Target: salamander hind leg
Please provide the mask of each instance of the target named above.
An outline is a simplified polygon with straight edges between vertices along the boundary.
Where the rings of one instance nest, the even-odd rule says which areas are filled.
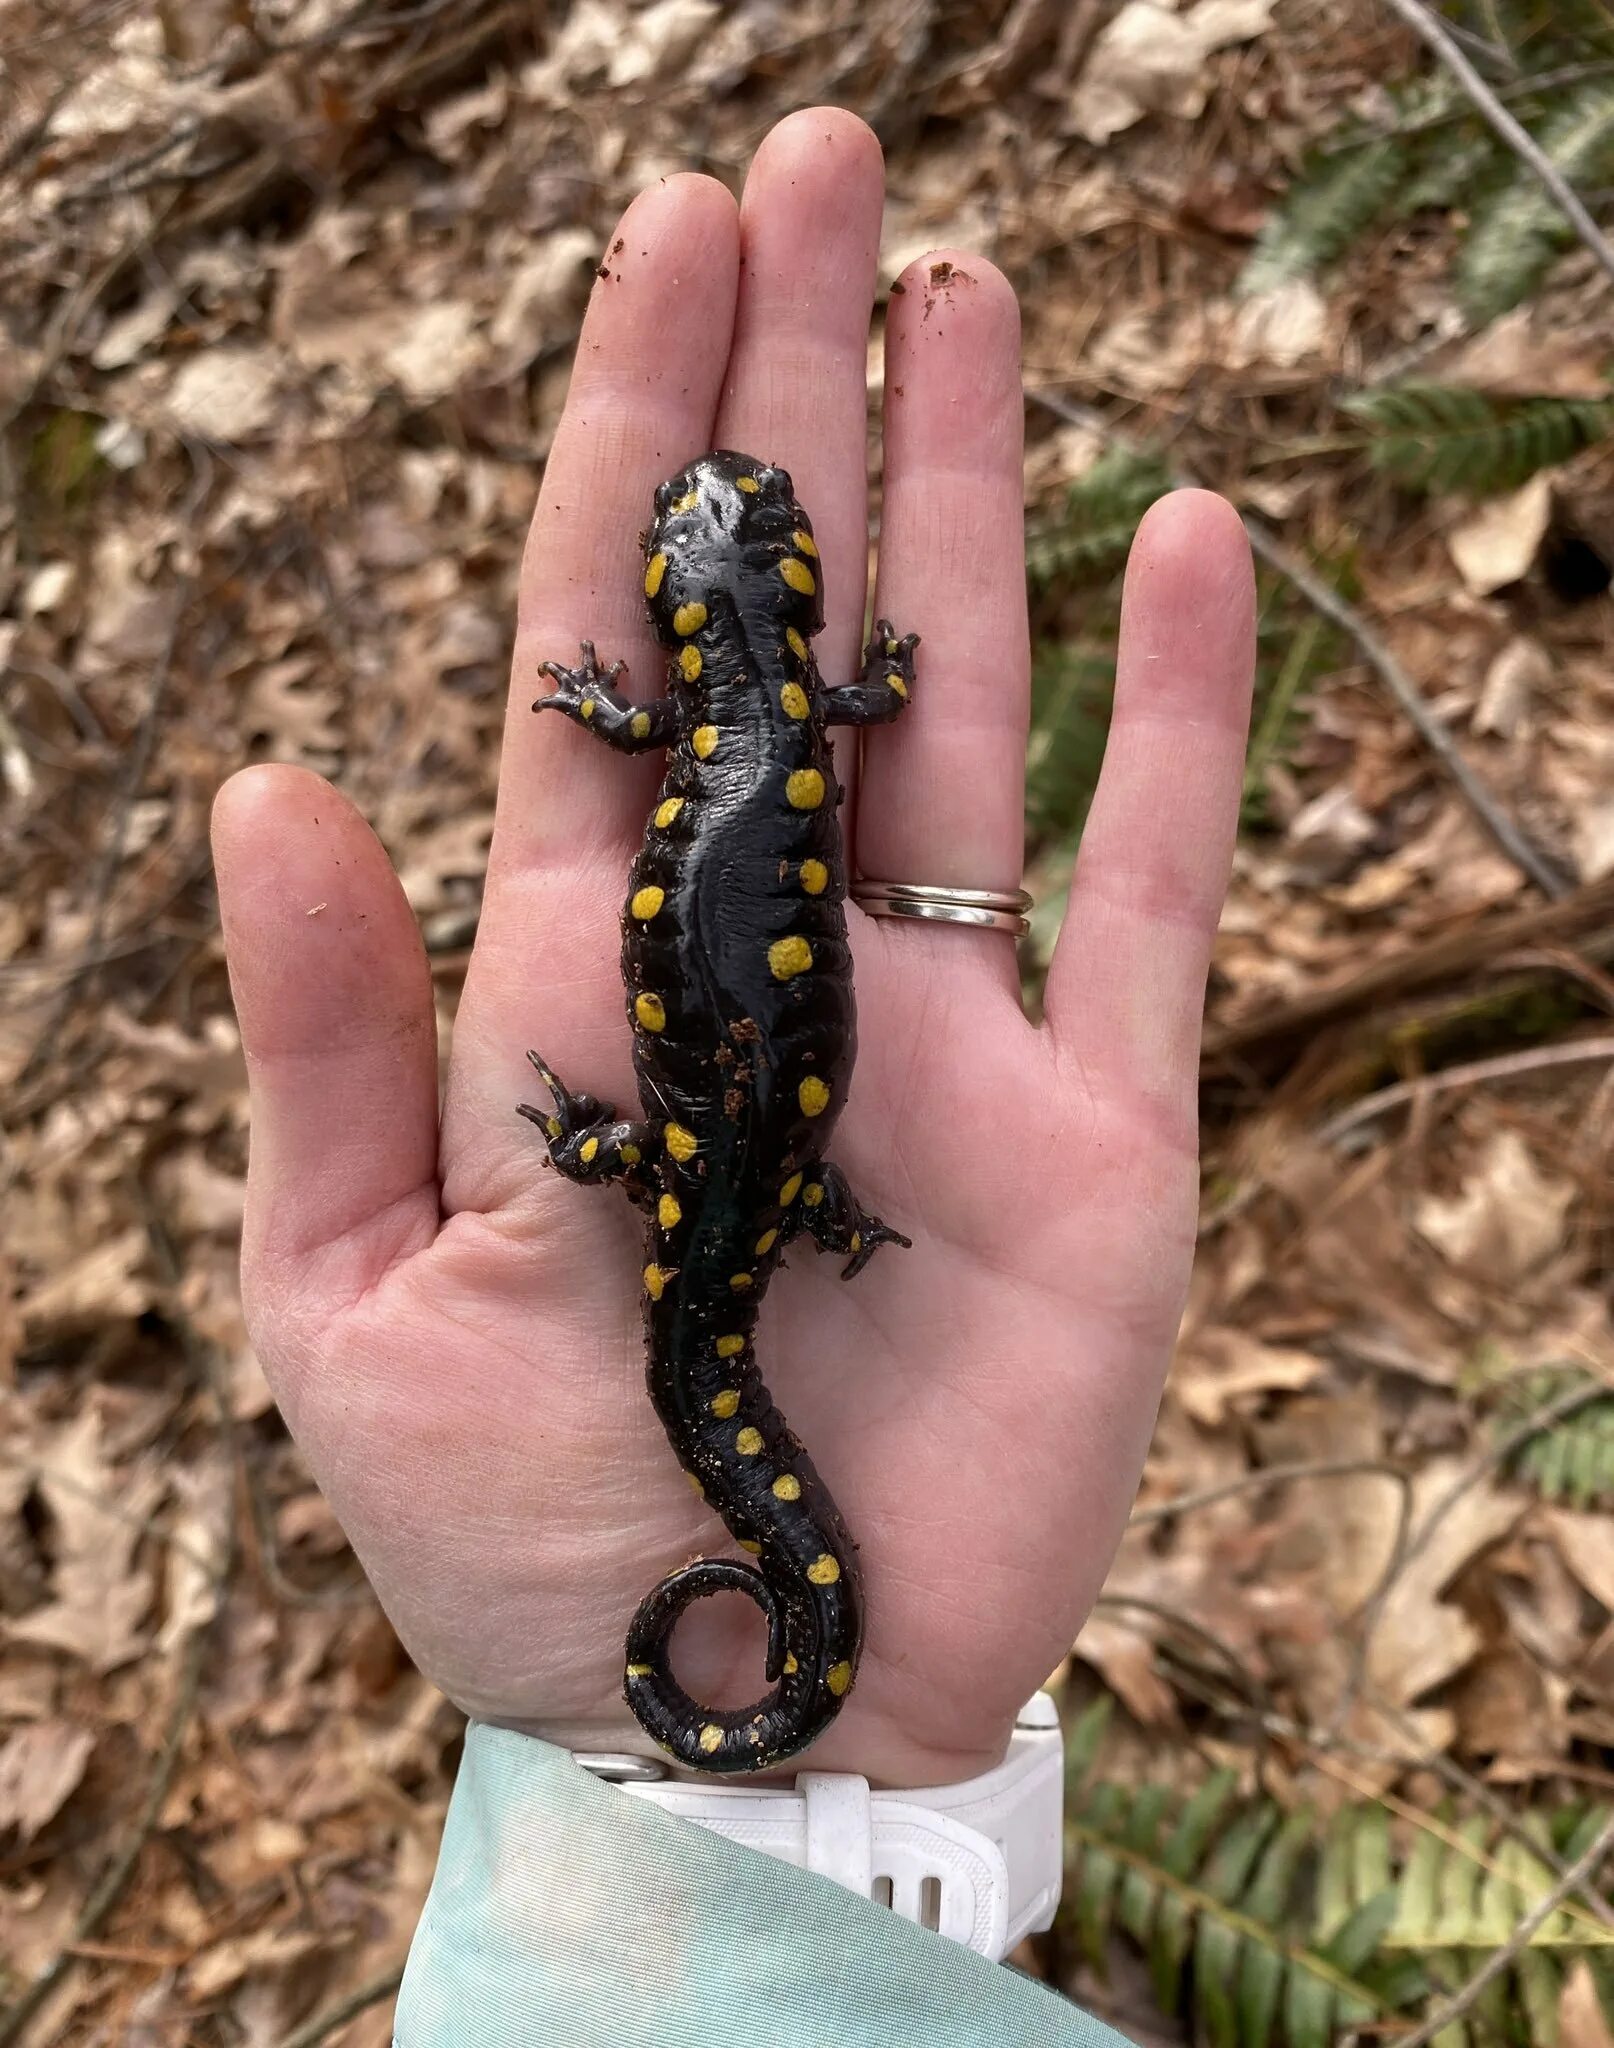
[[[808,1172],[800,1194],[799,1211],[800,1225],[814,1238],[820,1249],[849,1257],[841,1277],[848,1280],[861,1271],[881,1245],[892,1244],[910,1249],[912,1241],[860,1206],[840,1168],[823,1161]]]
[[[554,1109],[547,1111],[527,1103],[518,1105],[518,1113],[537,1126],[548,1140],[550,1160],[565,1177],[584,1184],[620,1181],[633,1199],[647,1207],[653,1190],[645,1170],[660,1144],[657,1128],[646,1122],[617,1118],[612,1107],[585,1093],[573,1093],[549,1070],[538,1053],[529,1051],[528,1058],[553,1099]]]
[[[671,745],[677,736],[677,710],[668,698],[641,705],[624,697],[615,684],[627,671],[621,661],[604,666],[599,662],[593,642],[581,642],[582,662],[574,669],[555,662],[544,663],[539,671],[557,686],[552,694],[534,702],[533,711],[556,709],[617,750],[630,753]]]

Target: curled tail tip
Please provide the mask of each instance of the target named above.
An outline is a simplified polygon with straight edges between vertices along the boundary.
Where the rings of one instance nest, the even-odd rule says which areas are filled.
[[[812,1744],[839,1712],[855,1679],[857,1640],[829,1643],[822,1614],[808,1603],[787,1604],[758,1569],[729,1560],[703,1560],[670,1574],[641,1604],[628,1633],[624,1700],[653,1742],[688,1769],[715,1773],[753,1772],[782,1763]],[[671,1672],[667,1646],[679,1616],[692,1600],[723,1590],[743,1591],[762,1609],[769,1622],[767,1677],[773,1691],[765,1698],[739,1710],[707,1708],[686,1694]]]

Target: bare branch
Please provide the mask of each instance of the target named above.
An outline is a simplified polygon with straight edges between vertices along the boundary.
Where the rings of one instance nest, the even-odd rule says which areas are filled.
[[[1254,553],[1287,581],[1319,612],[1347,634],[1379,675],[1407,719],[1440,760],[1477,817],[1504,852],[1543,893],[1557,900],[1570,892],[1570,882],[1490,795],[1412,680],[1368,621],[1305,562],[1289,551],[1263,522],[1246,513],[1242,518]],[[1032,389],[1027,396],[1067,423],[1084,427],[1118,448],[1136,447],[1097,412],[1051,391]],[[1186,471],[1176,470],[1172,479],[1178,486],[1195,486],[1199,481]]]
[[[1489,125],[1531,171],[1565,215],[1602,270],[1614,281],[1614,250],[1569,182],[1476,70],[1449,27],[1421,0],[1387,0],[1387,4],[1440,58]]]

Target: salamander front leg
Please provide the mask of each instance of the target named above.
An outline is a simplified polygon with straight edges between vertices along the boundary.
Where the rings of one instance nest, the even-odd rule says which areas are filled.
[[[849,1257],[842,1279],[850,1279],[860,1272],[880,1246],[889,1243],[911,1248],[910,1240],[861,1207],[840,1168],[823,1161],[808,1172],[801,1191],[798,1210],[800,1226],[813,1237],[821,1249]]]
[[[654,1193],[644,1169],[661,1140],[655,1127],[646,1122],[615,1118],[614,1110],[586,1093],[572,1094],[546,1066],[538,1053],[529,1051],[528,1058],[554,1100],[553,1112],[522,1103],[518,1113],[539,1127],[547,1137],[552,1164],[566,1177],[587,1185],[618,1180],[638,1206],[649,1208]]]
[[[581,642],[582,663],[574,669],[553,662],[542,664],[540,672],[556,684],[555,694],[535,700],[533,711],[555,708],[619,751],[632,753],[671,745],[678,736],[677,709],[670,699],[659,699],[647,705],[636,704],[617,691],[616,678],[627,675],[625,665],[619,661],[604,667],[599,663],[593,642]]]
[[[909,702],[914,676],[914,655],[919,642],[917,634],[898,637],[890,621],[880,620],[866,649],[859,681],[823,691],[821,700],[831,724],[860,725],[888,722],[898,717]]]

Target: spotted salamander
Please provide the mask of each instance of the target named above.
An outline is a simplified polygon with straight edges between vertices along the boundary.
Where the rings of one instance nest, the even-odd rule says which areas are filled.
[[[630,878],[622,922],[622,960],[642,1116],[632,1120],[563,1084],[536,1053],[530,1056],[554,1106],[521,1110],[546,1133],[553,1165],[579,1183],[618,1182],[648,1215],[644,1294],[650,1396],[689,1481],[758,1563],[704,1558],[671,1573],[640,1605],[627,1635],[625,1699],[649,1737],[687,1768],[728,1774],[773,1767],[816,1740],[844,1704],[857,1671],[864,1626],[858,1550],[815,1467],[767,1393],[753,1347],[762,1298],[788,1244],[803,1233],[858,1273],[882,1244],[911,1242],[864,1209],[824,1150],[846,1096],[855,1053],[854,998],[844,908],[846,874],[828,726],[888,722],[909,702],[917,640],[880,620],[855,682],[826,687],[808,643],[824,622],[818,547],[785,470],[724,450],[704,456],[657,489],[643,580],[651,621],[670,655],[666,695],[636,704],[585,641],[580,666],[542,665],[554,693],[538,700],[621,752],[668,749],[667,770]],[[703,1707],[673,1677],[668,1650],[677,1619],[692,1600],[730,1589],[750,1596],[767,1620],[766,1697],[741,1711]]]

